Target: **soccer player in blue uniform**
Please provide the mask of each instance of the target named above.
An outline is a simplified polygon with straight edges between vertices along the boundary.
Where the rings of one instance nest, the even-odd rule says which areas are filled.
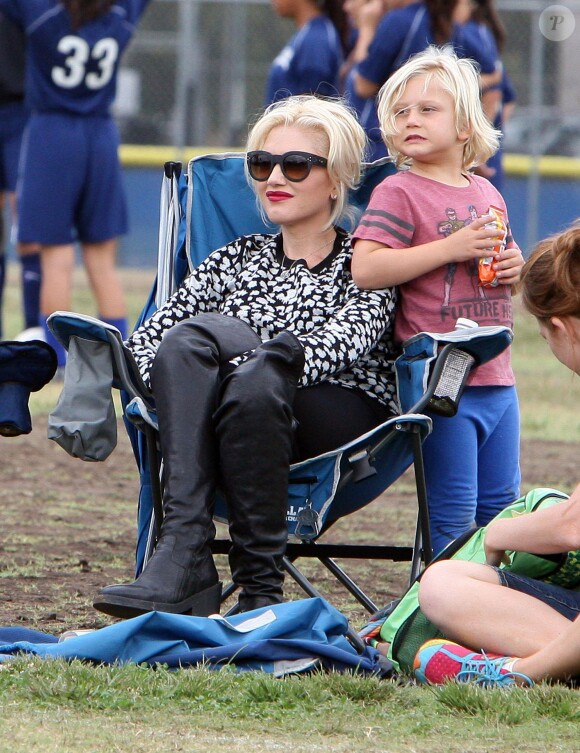
[[[421,0],[417,2],[404,2],[401,6],[388,11],[379,21],[365,58],[354,67],[348,80],[345,94],[347,99],[357,111],[362,120],[364,107],[372,102],[387,79],[413,55],[422,51],[432,44],[451,45],[458,56],[474,59],[480,67],[482,86],[489,86],[500,81],[501,73],[496,66],[496,56],[478,47],[472,36],[464,33],[463,24],[469,16],[470,6],[468,0]],[[367,132],[375,148],[374,157],[382,156],[379,145],[380,135],[377,126],[378,120],[372,112],[365,115],[368,119]]]
[[[60,367],[65,364],[65,353],[46,327],[46,317],[55,311],[70,308],[75,241],[80,242],[89,281],[97,302],[99,317],[118,327],[125,337],[127,328],[124,296],[116,270],[117,237],[127,232],[127,210],[118,155],[119,135],[109,111],[115,95],[119,61],[149,0],[0,0],[0,8],[24,29],[26,37],[26,101],[31,113],[23,143],[19,192],[19,242],[40,242],[42,253],[41,312],[47,340],[57,351]]]
[[[15,222],[17,176],[22,137],[28,117],[28,112],[24,100],[25,43],[23,32],[13,22],[0,12],[0,338],[2,331],[1,303],[3,298],[5,275],[5,258],[4,245],[6,233],[3,224],[3,211],[5,203],[9,203],[11,219]],[[23,308],[25,329],[17,339],[30,339],[42,337],[39,326],[40,258],[37,245],[17,244],[21,267]]]
[[[505,123],[512,111],[516,100],[516,91],[510,78],[500,62],[500,54],[505,47],[506,39],[506,33],[493,0],[475,0],[470,19],[463,27],[465,33],[473,38],[473,45],[479,49],[485,50],[487,57],[495,56],[498,61],[502,74],[501,80],[483,91],[482,95],[484,103],[488,99],[493,109],[486,109],[486,113],[493,123],[495,128],[503,132]],[[503,149],[500,142],[500,147],[494,155],[487,162],[480,174],[487,178],[501,193],[504,189]]]
[[[272,0],[275,11],[282,17],[292,19],[298,29],[274,60],[269,71],[266,94],[266,105],[292,95],[307,94],[335,97],[339,95],[339,73],[343,60],[347,31],[346,18],[340,0]]]

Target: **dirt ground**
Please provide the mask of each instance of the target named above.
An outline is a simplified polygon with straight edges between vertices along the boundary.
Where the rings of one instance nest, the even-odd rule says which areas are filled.
[[[105,463],[87,463],[71,458],[58,446],[46,439],[46,418],[35,418],[32,434],[16,438],[0,438],[1,473],[0,478],[0,625],[21,625],[56,634],[71,628],[95,628],[108,624],[111,620],[92,609],[92,598],[99,588],[106,584],[131,580],[133,573],[135,526],[138,489],[137,473],[130,445],[120,423],[118,448]],[[331,540],[373,543],[410,543],[415,508],[411,477],[408,473],[391,491],[359,513],[340,522],[327,534]],[[522,446],[523,491],[538,486],[550,486],[569,491],[577,481],[577,448],[574,444],[527,441]],[[354,573],[380,606],[401,594],[407,575],[407,564],[355,562]],[[323,567],[308,562],[306,569],[319,589],[338,607],[348,613],[355,626],[364,623],[365,613],[337,588]],[[218,567],[225,577],[228,571],[225,557],[219,556]],[[295,586],[288,586],[288,596],[300,596]]]

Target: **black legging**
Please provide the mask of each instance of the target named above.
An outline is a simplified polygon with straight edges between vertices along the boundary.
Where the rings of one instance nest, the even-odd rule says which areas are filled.
[[[358,389],[351,389],[325,382],[316,385],[299,389],[296,394],[293,404],[293,413],[298,425],[295,431],[293,453],[293,463],[336,449],[371,430],[392,416],[387,407],[378,401],[367,396]]]

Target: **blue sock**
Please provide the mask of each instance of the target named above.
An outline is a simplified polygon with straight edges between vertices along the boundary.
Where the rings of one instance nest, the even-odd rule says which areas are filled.
[[[64,367],[66,363],[66,350],[54,336],[47,326],[47,317],[41,315],[41,321],[44,332],[46,343],[50,345],[55,350],[57,357],[58,367]]]
[[[23,307],[24,319],[26,329],[39,326],[40,310],[41,265],[39,252],[34,254],[22,255],[20,258]]]
[[[128,327],[126,318],[108,318],[100,316],[98,318],[105,323],[116,327],[120,332],[123,340],[126,340],[128,336]]]

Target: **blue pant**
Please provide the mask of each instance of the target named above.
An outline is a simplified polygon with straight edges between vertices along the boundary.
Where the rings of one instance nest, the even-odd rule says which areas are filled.
[[[424,444],[425,468],[434,554],[438,553],[451,541],[474,525],[481,526],[486,524],[506,506],[518,498],[520,493],[519,443],[519,407],[515,387],[492,386],[488,387],[467,387],[462,396],[458,413],[454,418],[433,417],[433,431]]]

